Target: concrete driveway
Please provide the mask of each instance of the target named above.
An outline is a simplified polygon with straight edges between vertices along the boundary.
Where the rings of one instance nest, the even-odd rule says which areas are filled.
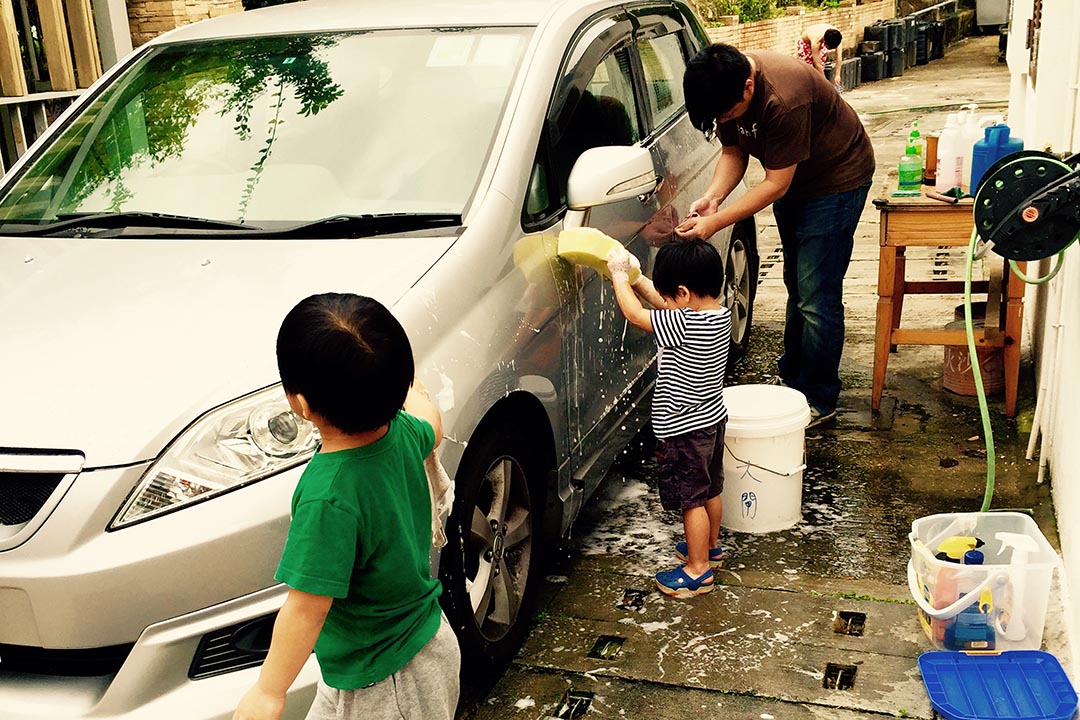
[[[690,601],[673,600],[655,591],[652,574],[675,563],[671,549],[681,534],[680,518],[659,508],[649,432],[631,442],[555,561],[534,630],[508,671],[469,703],[462,717],[484,720],[567,718],[797,718],[934,717],[916,663],[919,653],[934,649],[923,634],[905,580],[912,520],[929,514],[979,510],[987,466],[976,400],[943,390],[943,348],[903,346],[891,357],[880,414],[869,411],[878,259],[878,210],[867,202],[846,282],[847,340],[841,371],[845,384],[836,428],[807,433],[802,522],[790,530],[763,535],[723,532],[728,559],[716,592]],[[942,128],[947,112],[974,101],[982,112],[1006,112],[1010,74],[997,60],[997,37],[975,37],[952,46],[944,59],[908,70],[904,76],[861,86],[845,96],[862,116],[875,145],[878,167],[874,197],[899,159],[912,119],[926,132]],[[1030,365],[1024,361],[1017,418],[1006,418],[1001,397],[990,399],[998,458],[994,508],[1029,508],[1045,534],[1056,547],[1056,530],[1047,487],[1036,485],[1037,463],[1024,460],[1034,396]],[[782,330],[785,299],[778,237],[770,212],[758,215],[762,264],[750,357],[735,368],[733,384],[768,382],[774,374]],[[962,279],[965,248],[909,252],[908,273]],[[959,296],[925,296],[905,307],[905,314],[927,324],[951,322]],[[1065,660],[1060,602],[1052,593],[1044,642]]]

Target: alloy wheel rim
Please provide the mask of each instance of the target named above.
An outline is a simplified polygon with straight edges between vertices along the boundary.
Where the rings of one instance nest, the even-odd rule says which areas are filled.
[[[511,457],[504,456],[494,461],[483,477],[471,515],[465,550],[466,569],[466,588],[477,629],[486,640],[494,642],[505,636],[513,626],[520,611],[526,588],[533,543],[531,499],[524,473],[519,463]]]
[[[750,302],[750,286],[749,257],[746,245],[741,238],[733,237],[729,249],[725,272],[724,304],[731,313],[732,329],[731,333],[732,339],[736,344],[741,344],[745,339],[748,326]]]

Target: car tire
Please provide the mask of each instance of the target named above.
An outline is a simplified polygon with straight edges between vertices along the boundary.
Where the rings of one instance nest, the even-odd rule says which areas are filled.
[[[742,358],[748,351],[752,325],[754,303],[758,281],[759,258],[756,240],[756,234],[753,223],[741,222],[733,226],[724,261],[724,284],[722,304],[731,311],[732,322],[731,341],[729,349],[729,365]]]
[[[462,654],[463,677],[481,676],[490,669],[507,664],[520,646],[530,622],[540,574],[544,500],[544,467],[533,444],[511,427],[490,427],[477,439],[470,442],[457,474],[454,507],[447,524],[447,543],[442,552],[439,575],[444,586],[443,607],[458,636]]]

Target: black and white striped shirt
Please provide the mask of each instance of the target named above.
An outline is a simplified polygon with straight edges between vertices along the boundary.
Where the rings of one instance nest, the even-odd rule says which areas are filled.
[[[675,310],[653,310],[650,317],[659,348],[658,375],[654,392],[651,417],[654,433],[659,438],[666,438],[713,425],[728,417],[723,397],[723,387],[731,330],[731,315],[728,309],[698,311],[684,308]]]

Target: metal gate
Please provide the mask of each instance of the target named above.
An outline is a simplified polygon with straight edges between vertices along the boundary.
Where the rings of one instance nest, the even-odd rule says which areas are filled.
[[[10,166],[78,94],[79,90],[90,86],[102,74],[102,65],[91,0],[0,0],[0,135],[0,174]]]

